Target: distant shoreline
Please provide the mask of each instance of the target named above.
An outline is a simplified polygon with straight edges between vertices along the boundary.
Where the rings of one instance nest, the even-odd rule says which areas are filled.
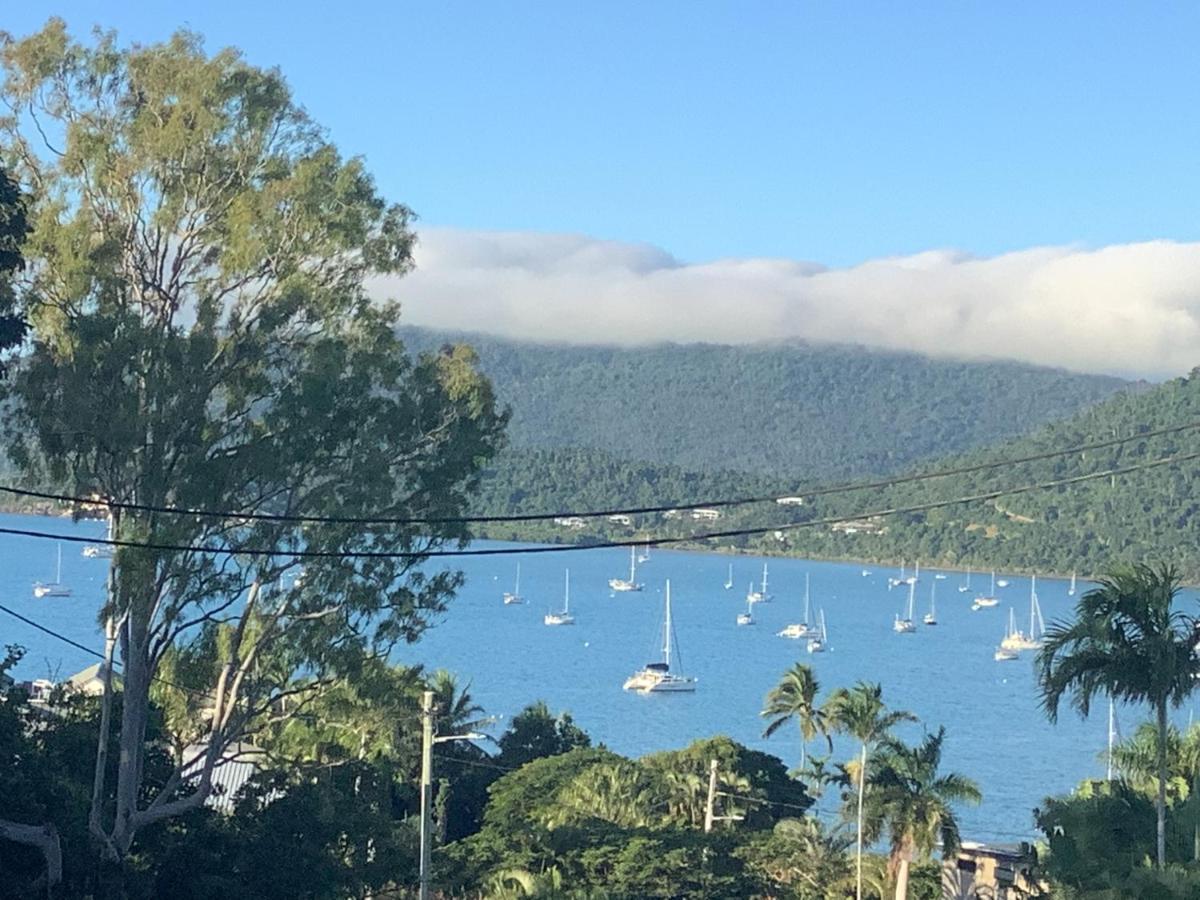
[[[683,552],[746,557],[752,556],[785,559],[797,559],[898,569],[902,560],[805,554],[762,550],[744,551],[728,547],[707,547],[684,544],[660,546],[651,543],[650,546],[659,549]],[[76,520],[76,512],[50,501],[44,501],[25,508],[0,503],[0,514],[27,515]],[[1072,573],[1006,567],[995,571],[1025,577],[1034,575],[1068,581]],[[992,567],[968,569],[955,564],[921,561],[929,569],[950,573],[966,574],[969,570],[973,575],[992,571]],[[562,546],[565,552],[579,552],[567,549],[587,546],[575,542],[553,543],[542,541],[524,541],[541,546]],[[78,520],[101,521],[106,517],[85,512],[78,516]],[[503,543],[523,543],[519,541],[481,536],[476,540],[496,540]],[[1091,573],[1075,572],[1077,580],[1095,580]],[[629,545],[637,546],[645,544],[645,540],[630,540]],[[1200,585],[1186,584],[1191,589]]]

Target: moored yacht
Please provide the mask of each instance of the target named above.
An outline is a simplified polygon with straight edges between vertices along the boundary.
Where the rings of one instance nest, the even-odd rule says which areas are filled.
[[[777,636],[792,639],[799,639],[816,638],[820,636],[820,632],[818,628],[809,625],[810,605],[809,580],[809,573],[805,574],[804,614],[802,622],[790,624],[777,633]]]
[[[655,693],[694,692],[696,688],[696,680],[671,671],[671,657],[673,634],[671,611],[670,580],[666,581],[663,631],[662,662],[650,662],[626,680],[623,689],[643,693]]]
[[[752,582],[747,594],[747,600],[751,603],[766,602],[771,599],[767,589],[767,582],[768,570],[767,565],[764,561],[761,586],[759,590],[755,590]]]
[[[752,603],[747,599],[747,607],[745,612],[737,615],[736,621],[738,626],[754,625],[755,621],[752,614]]]
[[[523,603],[523,599],[520,594],[519,588],[520,582],[520,564],[518,561],[516,571],[516,577],[513,591],[509,592],[504,592],[503,597],[503,601],[505,605],[513,605]]]
[[[549,611],[544,618],[544,624],[548,626],[575,625],[575,618],[569,613],[569,568],[565,574],[564,608],[559,612]]]
[[[1016,651],[1041,649],[1043,643],[1040,636],[1045,630],[1036,590],[1036,574],[1031,578],[1030,605],[1030,617],[1029,632],[1025,633],[1015,628],[1014,611],[1010,607],[1010,621],[1009,630],[1001,644],[1002,648]]]
[[[914,614],[914,600],[916,579],[908,579],[909,593],[905,617],[897,614],[893,625],[893,629],[896,633],[905,634],[913,633],[917,630],[913,620]]]
[[[68,597],[72,596],[71,588],[62,583],[61,571],[62,557],[61,543],[57,550],[56,578],[52,583],[36,582],[33,588],[33,596],[40,599],[50,597]]]
[[[823,608],[819,611],[819,634],[809,639],[806,646],[807,652],[811,654],[815,653],[824,652],[827,648],[827,632]]]
[[[609,587],[616,592],[640,592],[644,586],[636,581],[636,567],[637,563],[636,548],[632,546],[630,548],[630,574],[628,580],[619,578],[614,578],[609,580]]]
[[[977,610],[984,608],[989,608],[997,606],[999,601],[995,595],[996,583],[997,585],[994,569],[991,574],[991,587],[987,596],[977,596],[973,602],[972,609]]]

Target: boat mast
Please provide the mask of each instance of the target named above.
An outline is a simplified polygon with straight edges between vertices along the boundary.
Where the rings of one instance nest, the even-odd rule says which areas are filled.
[[[668,670],[670,669],[671,628],[670,579],[668,579],[666,583],[664,631],[664,643],[663,648],[664,658],[664,662]]]
[[[910,582],[910,587],[907,610],[907,620],[911,622],[914,616],[915,579],[914,581]]]
[[[634,545],[631,545],[631,561],[630,576],[629,580],[631,585],[635,583],[636,561],[636,549]]]
[[[761,591],[763,600],[766,600],[767,594],[767,577],[768,573],[767,568],[767,563],[764,562],[762,580]]]
[[[809,621],[810,607],[809,580],[809,573],[806,572],[805,579],[804,612],[804,623],[807,627]]]
[[[1030,626],[1029,637],[1032,641],[1035,637],[1035,622],[1036,594],[1036,573],[1031,578],[1030,607]]]

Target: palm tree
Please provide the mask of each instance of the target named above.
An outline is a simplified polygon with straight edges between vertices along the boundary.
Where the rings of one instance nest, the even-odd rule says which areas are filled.
[[[1094,696],[1102,695],[1132,703],[1149,703],[1155,714],[1157,765],[1157,828],[1156,859],[1159,870],[1165,866],[1165,819],[1167,776],[1168,708],[1180,706],[1193,690],[1200,673],[1200,659],[1196,658],[1197,620],[1173,608],[1181,586],[1177,571],[1167,564],[1157,568],[1140,564],[1111,571],[1078,600],[1074,622],[1055,623],[1048,631],[1037,661],[1043,706],[1051,722],[1056,721],[1060,702],[1068,693],[1080,716],[1088,716]]]
[[[878,683],[860,682],[851,689],[841,688],[832,695],[823,712],[836,729],[852,736],[861,742],[860,759],[857,768],[856,865],[856,900],[862,900],[862,860],[864,800],[868,753],[889,735],[891,729],[902,722],[916,721],[916,717],[906,711],[888,711],[882,700],[882,688]]]
[[[807,744],[819,734],[824,735],[828,741],[828,731],[825,713],[815,704],[819,685],[812,668],[805,664],[797,663],[786,671],[780,681],[767,695],[765,705],[760,715],[772,718],[764,731],[764,737],[769,737],[791,720],[795,720],[799,728],[801,741],[800,769],[805,768]]]
[[[1157,728],[1154,722],[1142,722],[1132,736],[1114,745],[1112,755],[1113,765],[1123,780],[1136,790],[1152,796],[1157,789]],[[1167,735],[1167,757],[1168,767],[1167,798],[1170,803],[1186,798],[1196,783],[1200,748],[1200,726],[1193,726],[1183,735],[1175,725],[1169,725]]]
[[[484,709],[476,703],[470,693],[470,681],[460,689],[455,675],[449,671],[438,669],[433,674],[426,688],[434,693],[435,731],[439,734],[462,734],[479,731],[492,723],[492,719],[483,715]]]
[[[924,857],[930,855],[940,841],[945,855],[955,852],[960,844],[959,828],[952,807],[955,802],[979,803],[982,795],[973,781],[957,773],[939,774],[945,730],[940,727],[937,733],[927,735],[919,745],[909,746],[895,740],[884,741],[873,763],[867,808],[867,829],[872,839],[877,838],[885,826],[891,834],[888,875],[894,879],[896,900],[906,900],[910,860],[915,852]]]

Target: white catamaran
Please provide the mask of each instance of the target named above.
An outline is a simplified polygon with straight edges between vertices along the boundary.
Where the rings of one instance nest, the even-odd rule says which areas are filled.
[[[505,605],[523,604],[523,599],[520,594],[520,564],[518,561],[517,565],[515,583],[513,591],[509,592],[504,592],[503,597],[503,601]]]
[[[655,693],[694,692],[696,688],[696,679],[672,672],[670,668],[673,634],[671,611],[670,580],[666,584],[663,630],[662,661],[649,663],[626,680],[622,687],[626,690],[642,693]]]
[[[63,584],[61,575],[62,549],[60,544],[57,549],[57,555],[56,576],[54,581],[49,583],[37,582],[33,588],[33,594],[35,598],[59,597],[70,597],[72,593],[71,588]]]
[[[608,583],[611,589],[616,592],[641,592],[644,586],[636,581],[636,567],[637,563],[636,548],[632,546],[630,548],[630,574],[628,580],[619,578],[611,578]]]
[[[575,618],[569,613],[569,568],[565,574],[564,608],[559,612],[549,611],[544,618],[544,624],[548,626],[575,625]]]
[[[809,576],[807,572],[805,578],[804,609],[804,615],[801,622],[790,624],[777,633],[777,636],[792,639],[820,638],[820,632],[818,628],[810,625],[810,607]]]

